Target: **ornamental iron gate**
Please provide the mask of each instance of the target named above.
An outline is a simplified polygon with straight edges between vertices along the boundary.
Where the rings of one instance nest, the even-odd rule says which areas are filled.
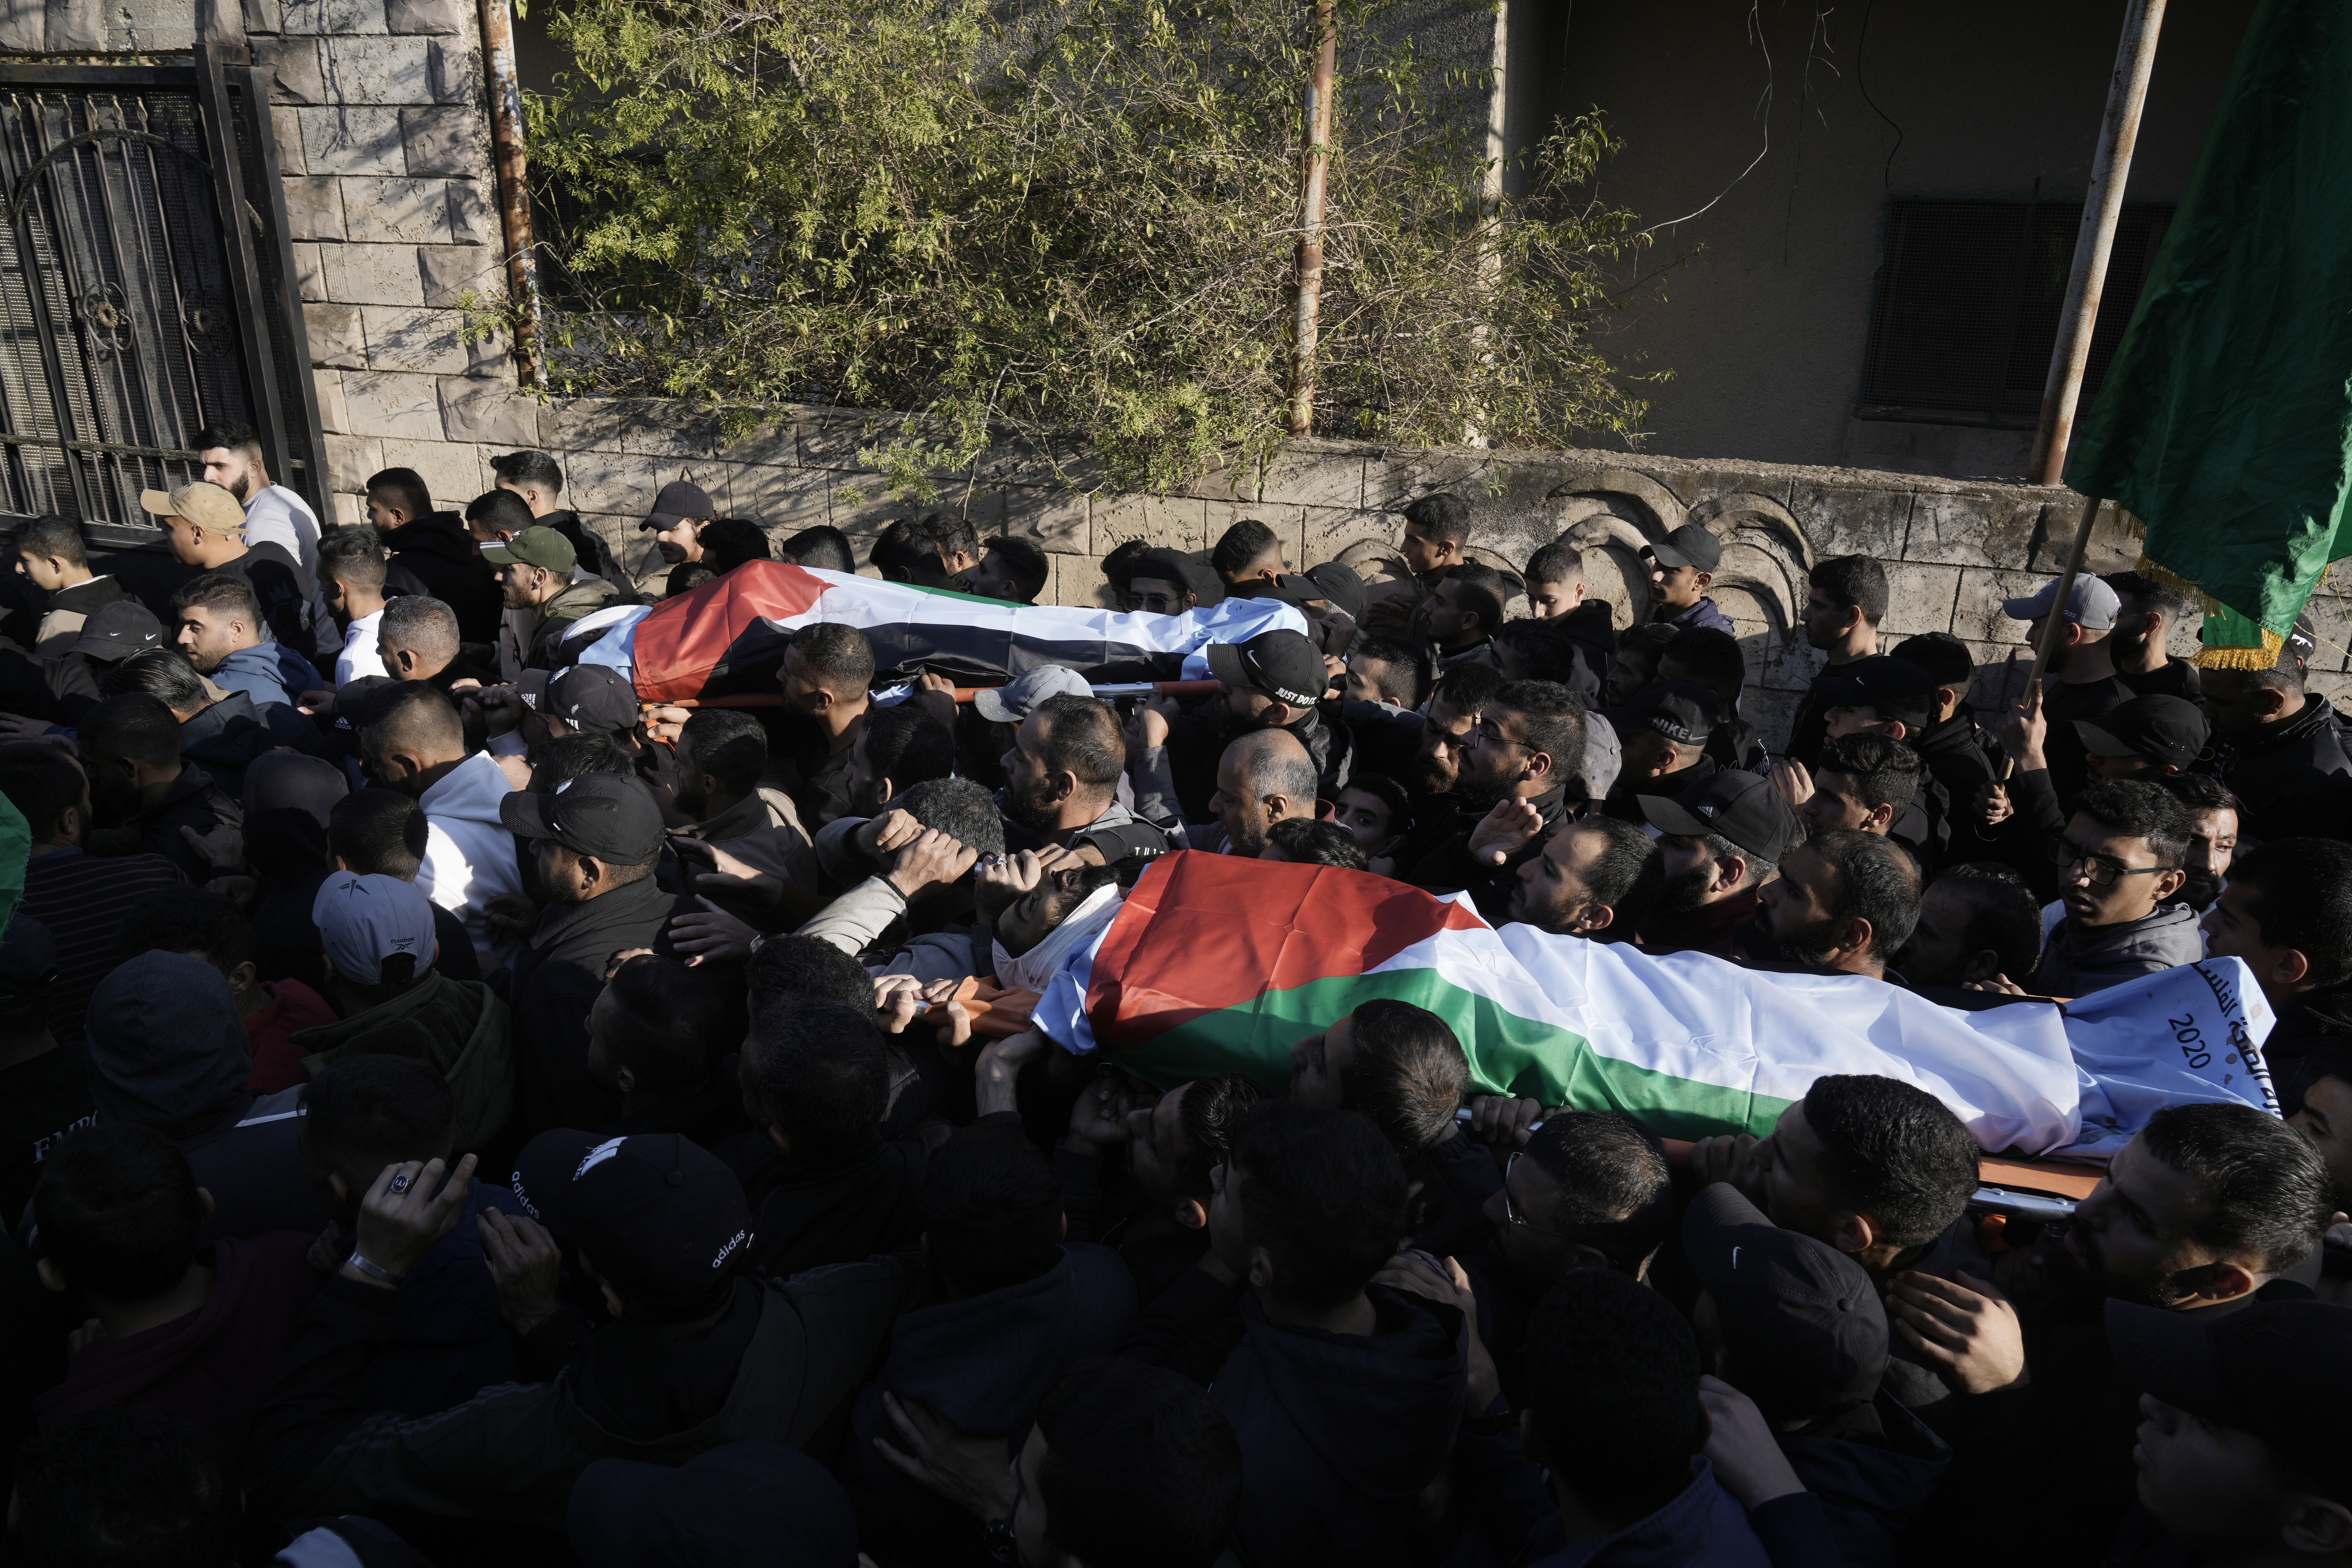
[[[142,489],[170,489],[203,477],[193,440],[202,426],[226,419],[255,426],[273,478],[299,491],[320,517],[329,517],[319,421],[268,117],[268,73],[222,62],[199,47],[194,67],[0,65],[0,192],[8,235],[0,248],[0,528],[9,520],[52,512],[83,520],[95,542],[131,545],[158,533],[138,501]]]

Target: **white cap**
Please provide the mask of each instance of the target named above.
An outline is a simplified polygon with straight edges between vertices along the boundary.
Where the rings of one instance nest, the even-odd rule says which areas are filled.
[[[2120,599],[2114,588],[2095,575],[2085,571],[2076,576],[2065,618],[2090,630],[2112,630],[2120,609]],[[2053,578],[2041,586],[2034,594],[2004,600],[2004,612],[2009,618],[2028,622],[2047,616],[2055,601],[2060,579]]]
[[[1066,694],[1090,697],[1093,689],[1084,677],[1073,668],[1057,665],[1040,665],[1028,670],[1006,686],[975,691],[972,706],[990,722],[1022,722],[1032,710],[1051,697]]]
[[[321,884],[314,902],[313,917],[325,955],[340,976],[362,985],[381,984],[384,959],[401,953],[413,953],[416,961],[413,973],[420,974],[435,962],[436,944],[432,902],[413,884],[386,875],[338,872]]]

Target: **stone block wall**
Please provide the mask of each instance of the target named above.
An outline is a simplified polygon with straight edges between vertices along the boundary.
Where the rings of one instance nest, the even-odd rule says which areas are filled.
[[[420,468],[441,506],[458,507],[494,482],[488,460],[501,451],[538,446],[564,467],[567,500],[645,583],[659,576],[659,559],[637,524],[660,485],[685,477],[704,487],[725,514],[758,521],[775,540],[824,521],[847,531],[860,558],[887,521],[934,506],[961,506],[984,535],[1005,531],[1038,543],[1054,568],[1044,599],[1066,605],[1108,605],[1101,558],[1129,538],[1202,551],[1241,517],[1272,526],[1295,567],[1329,559],[1360,542],[1395,542],[1402,507],[1417,496],[1450,489],[1472,502],[1477,554],[1514,569],[1563,531],[1577,536],[1622,628],[1647,608],[1640,546],[1690,521],[1707,525],[1726,544],[1714,594],[1737,624],[1751,670],[1747,712],[1773,739],[1822,659],[1795,630],[1811,564],[1826,556],[1862,552],[1885,562],[1894,595],[1881,640],[1945,631],[1965,640],[1979,661],[1978,701],[2004,702],[2021,684],[2032,654],[2000,605],[2060,570],[2081,506],[2071,491],[1860,470],[1713,462],[1615,453],[1406,449],[1324,440],[1294,442],[1258,474],[1210,477],[1171,495],[1073,489],[1057,481],[1045,454],[1013,441],[990,449],[971,470],[935,475],[936,501],[892,501],[856,455],[909,426],[902,417],[817,407],[770,409],[751,434],[726,441],[715,415],[659,403],[529,398],[498,382],[448,375],[400,416],[415,434],[350,437],[335,464],[338,512],[352,516],[366,473],[394,460]],[[2331,592],[2314,602],[2322,643],[2312,685],[2333,698],[2352,689],[2352,612]],[[2126,571],[2137,560],[2137,539],[2106,509],[2095,525],[2087,569]],[[1069,477],[1099,482],[1082,450],[1055,454]]]
[[[272,117],[339,521],[361,519],[357,492],[366,475],[384,467],[414,467],[444,493],[479,493],[468,441],[516,442],[527,427],[501,415],[515,395],[513,370],[501,342],[466,341],[464,305],[469,296],[501,299],[507,288],[503,240],[498,224],[478,14],[471,0],[285,0],[275,20],[275,34],[250,37],[255,59],[274,73]]]

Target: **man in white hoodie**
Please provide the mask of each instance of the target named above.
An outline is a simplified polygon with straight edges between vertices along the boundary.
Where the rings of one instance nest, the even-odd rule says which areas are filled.
[[[500,803],[514,786],[488,752],[467,755],[460,715],[449,698],[428,683],[413,681],[391,689],[373,700],[359,744],[366,768],[380,784],[417,798],[428,824],[428,842],[415,884],[436,903],[457,915],[478,952],[485,974],[511,961],[520,945],[515,940],[494,941],[488,930],[488,909],[494,900],[525,898],[514,836],[500,820]]]

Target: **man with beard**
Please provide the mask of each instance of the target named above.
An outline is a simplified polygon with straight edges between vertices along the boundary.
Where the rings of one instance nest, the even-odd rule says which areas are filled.
[[[893,707],[870,710],[851,749],[845,777],[853,814],[870,820],[880,816],[891,801],[917,784],[954,774],[956,755],[954,737],[932,712],[910,701]]]
[[[2305,677],[2315,643],[2306,622],[2298,620],[2270,670],[2217,669],[2203,672],[2201,702],[2215,734],[2214,771],[2242,802],[2242,825],[2249,837],[2263,840],[2335,831],[2346,815],[2352,764],[2337,714],[2326,698],[2306,689]]]
[[[2177,773],[2157,781],[2179,800],[2190,816],[2193,829],[2184,867],[2189,878],[2176,898],[2200,914],[2212,907],[2231,869],[2240,837],[2239,806],[2235,798],[2219,780],[2202,773]]]
[[[2103,719],[2137,695],[2116,676],[2110,639],[2118,609],[2116,592],[2100,579],[2086,574],[2077,577],[2068,605],[2060,613],[2055,606],[2058,582],[2054,578],[2032,595],[2005,600],[2003,612],[2010,619],[2024,622],[2028,647],[2039,647],[2051,615],[2062,613],[2064,623],[2052,649],[2047,673],[2056,679],[2042,681],[2041,709],[2048,729],[2044,745],[2052,790],[2059,802],[2069,803],[2088,779],[2087,757],[2074,721]]]
[[[1454,834],[1424,857],[1407,879],[1435,890],[1466,889],[1482,908],[1499,911],[1508,906],[1519,866],[1539,852],[1541,838],[1583,800],[1570,798],[1571,781],[1581,777],[1585,758],[1584,708],[1564,686],[1544,681],[1522,681],[1502,686],[1477,718],[1463,752],[1454,793],[1460,803]]]
[[[1505,683],[1497,669],[1472,661],[1442,671],[1420,714],[1412,716],[1412,731],[1402,759],[1391,763],[1391,774],[1410,795],[1414,829],[1390,856],[1396,867],[1409,869],[1459,828],[1454,796],[1463,755],[1476,721]],[[1368,748],[1368,759],[1377,760],[1378,748]]]
[[[1539,853],[1521,863],[1504,919],[1527,923],[1555,935],[1581,935],[1600,941],[1630,941],[1662,884],[1662,857],[1657,842],[1639,827],[1607,817],[1592,817],[1559,826],[1549,834]]]
[[[1676,797],[1644,795],[1638,798],[1646,821],[1658,830],[1663,884],[1656,905],[1641,928],[1642,945],[1654,954],[1696,950],[1729,957],[1760,910],[1759,888],[1776,874],[1780,862],[1804,837],[1804,829],[1784,800],[1762,775],[1740,772],[1718,773]]]
[[[1482,655],[1491,645],[1495,630],[1501,625],[1508,586],[1499,572],[1479,562],[1465,562],[1449,569],[1412,613],[1415,637],[1433,648],[1437,664],[1442,667]]]
[[[2029,888],[2011,868],[1994,862],[1971,862],[1948,868],[1928,883],[1910,941],[1895,956],[1903,975],[1916,987],[1958,987],[1999,981],[2030,985],[2042,943],[2040,910]]]
[[[1318,793],[1336,793],[1352,752],[1352,738],[1341,736],[1322,721],[1316,709],[1333,682],[1321,653],[1306,635],[1278,628],[1238,644],[1210,643],[1203,650],[1211,673],[1223,685],[1223,692],[1171,721],[1164,756],[1169,778],[1137,784],[1139,802],[1149,794],[1166,798],[1170,784],[1184,820],[1196,822],[1213,813],[1207,799],[1217,784],[1216,771],[1228,741],[1263,730],[1285,730],[1307,752],[1318,775]],[[1148,808],[1143,815],[1165,820]]]
[[[1254,858],[1262,853],[1274,823],[1295,817],[1313,818],[1317,811],[1316,783],[1312,761],[1294,736],[1282,730],[1269,730],[1244,735],[1231,742],[1221,758],[1210,805],[1214,823],[1186,827],[1184,847]]]
[[[1816,833],[1782,860],[1780,876],[1760,890],[1764,935],[1780,961],[1815,973],[1856,974],[1887,979],[1887,958],[1908,941],[1916,920],[1922,887],[1916,864],[1898,844],[1881,836],[1852,828]]]
[[[1945,816],[1946,797],[1926,771],[1922,758],[1905,742],[1874,733],[1832,734],[1819,752],[1817,774],[1806,780],[1793,763],[1783,763],[1788,772],[1776,774],[1776,785],[1798,784],[1797,814],[1813,834],[1846,827],[1894,838],[1905,845],[1924,868],[1939,864],[1949,841],[1949,825]]]
[[[243,815],[201,768],[183,762],[180,722],[164,701],[142,691],[107,698],[84,716],[76,734],[79,757],[89,779],[93,822],[84,832],[80,847],[91,857],[148,853],[166,858],[200,885],[215,873],[209,858],[194,842],[221,826],[240,827]]]
[[[1874,556],[1848,555],[1821,561],[1809,572],[1807,596],[1800,617],[1807,644],[1826,655],[1825,673],[1839,673],[1843,666],[1878,654],[1878,628],[1889,605],[1889,592],[1884,566]],[[1785,754],[1811,768],[1827,734],[1828,714],[1835,703],[1810,689],[1792,721]]]
[[[2196,702],[2201,692],[2200,670],[2191,659],[2168,655],[2168,643],[2175,627],[2202,626],[2202,610],[2186,593],[2135,572],[2105,574],[2103,580],[2118,596],[2117,622],[2111,637],[2112,658],[2118,676],[2139,696],[2164,695]]]
[[[1659,1141],[1630,1118],[1614,1111],[1550,1110],[1506,1159],[1503,1181],[1484,1205],[1489,1228],[1486,1255],[1463,1259],[1473,1280],[1481,1337],[1494,1351],[1504,1390],[1517,1398],[1517,1348],[1524,1341],[1526,1321],[1550,1289],[1577,1269],[1602,1269],[1643,1280],[1671,1227],[1674,1210],[1672,1175]]]
[[[524,669],[556,668],[558,646],[577,620],[602,608],[615,596],[614,585],[598,577],[573,582],[577,556],[569,540],[551,527],[537,525],[526,529],[504,544],[482,547],[479,557],[493,568],[501,601],[507,610],[535,611],[539,617],[520,661]],[[494,642],[500,624],[493,621],[488,638],[467,637],[469,641]],[[466,619],[463,605],[457,607],[462,627]]]
[[[248,545],[273,542],[296,561],[313,586],[311,616],[320,643],[315,651],[326,655],[333,626],[323,595],[325,581],[320,571],[320,524],[307,500],[289,487],[274,482],[267,469],[257,432],[249,424],[226,419],[201,428],[194,438],[205,479],[227,490],[245,509],[244,540]]]
[[[1631,822],[1640,820],[1640,796],[1670,797],[1683,793],[1716,773],[1718,764],[1706,752],[1720,719],[1714,697],[1695,681],[1657,679],[1643,689],[1626,705],[1607,716],[1621,742],[1621,763],[1615,784],[1605,806],[1608,815]]]
[[[2043,1410],[2069,1415],[2044,1427],[2047,1455],[2015,1462],[2062,1468],[2070,1481],[2027,1528],[2048,1561],[2095,1560],[2136,1493],[2131,1434],[2138,1420],[2137,1389],[2116,1374],[2106,1342],[2105,1301],[2124,1300],[2212,1321],[2262,1302],[2307,1298],[2334,1203],[2326,1165],[2304,1134],[2267,1112],[2239,1102],[2165,1106],[2111,1161],[2098,1186],[2064,1226],[2050,1226],[2035,1247],[2005,1258],[2003,1274],[2026,1317],[2025,1357]],[[1962,1372],[1981,1361],[1986,1333],[2006,1334],[2007,1304],[1989,1286],[1984,1291],[1945,1289],[1936,1302],[1917,1303],[1898,1288],[1891,1302],[1895,1318],[1936,1333],[1945,1360]]]
[[[1051,846],[1086,853],[1105,865],[1131,858],[1149,860],[1172,847],[1168,832],[1142,820],[1115,798],[1124,765],[1124,740],[1118,721],[1110,705],[1094,697],[1065,693],[1041,701],[1023,718],[1003,759],[1006,780],[999,803],[1008,821],[1030,836],[1006,835],[1010,848]]]

